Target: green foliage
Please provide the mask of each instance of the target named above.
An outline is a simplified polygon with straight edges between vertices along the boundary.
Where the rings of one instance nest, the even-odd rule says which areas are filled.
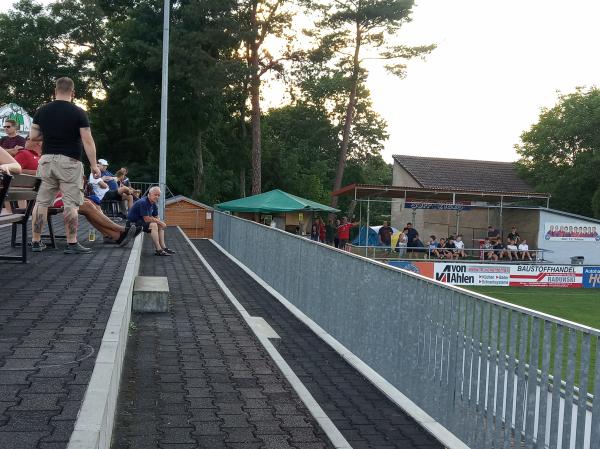
[[[167,182],[173,192],[188,195],[210,204],[236,198],[241,190],[240,172],[250,168],[249,82],[252,74],[247,52],[251,43],[267,35],[278,34],[290,45],[283,53],[284,58],[295,61],[294,72],[303,74],[289,78],[290,68],[261,47],[259,67],[262,74],[272,69],[284,76],[294,99],[289,104],[262,114],[263,184],[265,190],[278,188],[324,203],[328,202],[336,166],[348,92],[353,81],[346,71],[348,60],[339,57],[337,50],[348,43],[347,29],[327,37],[337,45],[306,53],[294,50],[290,36],[297,32],[290,27],[290,6],[278,0],[265,0],[262,4],[280,7],[270,16],[270,7],[258,11],[259,27],[252,23],[252,8],[258,1],[210,0],[181,0],[172,4],[170,27],[168,154]],[[163,2],[159,0],[61,0],[44,7],[31,0],[22,0],[10,11],[0,15],[0,65],[0,102],[16,102],[32,112],[41,104],[52,99],[55,78],[68,75],[75,80],[77,99],[87,107],[99,156],[110,161],[111,169],[128,166],[131,179],[155,183],[158,175]],[[391,182],[391,168],[379,156],[387,136],[385,123],[373,109],[369,93],[364,84],[366,73],[361,72],[349,149],[350,163],[344,182],[387,183]],[[384,8],[397,8],[402,2],[371,2],[361,13],[361,24],[373,26]],[[385,34],[369,36],[369,43],[382,43],[387,31],[380,30]],[[391,11],[400,20],[405,20],[408,9]],[[342,13],[336,20],[345,20]]]
[[[580,89],[570,94],[560,95],[558,103],[552,108],[543,110],[537,123],[521,136],[522,143],[516,147],[521,157],[519,163],[520,171],[538,190],[552,193],[551,205],[560,209],[588,216],[600,217],[600,181],[597,175],[600,170],[600,90],[593,88],[587,90]]]
[[[54,79],[61,76],[74,76],[76,69],[72,64],[70,54],[63,48],[59,46],[61,30],[55,19],[44,10],[42,6],[30,0],[22,0],[6,13],[0,14],[0,72],[0,104],[14,102],[32,112],[50,99],[54,89]],[[76,87],[79,91],[82,87],[79,82]]]

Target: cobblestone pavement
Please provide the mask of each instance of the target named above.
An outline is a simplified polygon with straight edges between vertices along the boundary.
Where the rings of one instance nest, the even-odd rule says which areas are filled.
[[[169,246],[178,252],[174,257],[154,257],[149,238],[145,242],[141,265],[141,275],[168,276],[171,298],[170,312],[162,314],[135,314],[126,355],[113,440],[113,449],[190,449],[194,448],[219,449],[223,448],[240,449],[268,448],[275,449],[328,449],[333,447],[236,310],[220,290],[214,280],[201,264],[197,256],[176,229],[169,229],[167,235]]]
[[[48,250],[41,253],[29,253],[27,264],[5,261],[0,261],[0,449],[58,449],[66,447],[89,380],[106,323],[130,253],[130,249],[104,245],[98,241],[92,244],[95,253],[88,255],[66,255],[61,251],[65,241],[59,241],[60,250]],[[16,251],[10,249],[10,227],[0,228],[0,250],[4,255]],[[88,226],[82,218],[80,224],[80,241],[85,240]],[[57,233],[62,233],[61,219],[55,219]]]
[[[306,326],[296,318],[278,301],[228,258],[208,240],[194,240],[195,244],[219,276],[251,316],[262,316],[281,337],[277,349],[354,449],[371,448],[377,449],[398,448],[439,448],[443,447],[411,418],[395,405]]]

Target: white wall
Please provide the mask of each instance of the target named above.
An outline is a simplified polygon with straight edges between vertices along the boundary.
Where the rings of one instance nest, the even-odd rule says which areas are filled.
[[[544,239],[545,231],[544,223],[568,222],[589,223],[588,226],[593,226],[600,227],[600,222],[596,221],[587,221],[583,219],[573,217],[569,215],[565,215],[555,212],[540,210],[540,215],[537,246],[554,252],[545,254],[545,259],[554,263],[559,263],[570,264],[572,256],[581,256],[585,257],[585,265],[595,265],[600,264],[600,242],[558,241],[548,241]]]

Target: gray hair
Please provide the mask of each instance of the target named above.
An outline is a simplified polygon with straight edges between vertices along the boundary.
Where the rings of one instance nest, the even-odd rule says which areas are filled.
[[[160,187],[158,186],[155,186],[151,187],[148,191],[148,193],[156,193],[158,191],[160,194]]]

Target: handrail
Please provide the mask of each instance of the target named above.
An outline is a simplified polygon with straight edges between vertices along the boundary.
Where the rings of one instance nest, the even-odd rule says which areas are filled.
[[[387,264],[240,218],[216,212],[214,218],[214,238],[221,246],[253,271],[272,287],[443,426],[473,449],[502,447],[505,442],[514,447],[532,447],[532,440],[538,439],[537,447],[572,449],[595,449],[600,447],[600,398],[600,368],[600,330],[437,281]],[[289,263],[290,254],[294,254],[294,264]],[[332,271],[343,275],[331,276]]]

